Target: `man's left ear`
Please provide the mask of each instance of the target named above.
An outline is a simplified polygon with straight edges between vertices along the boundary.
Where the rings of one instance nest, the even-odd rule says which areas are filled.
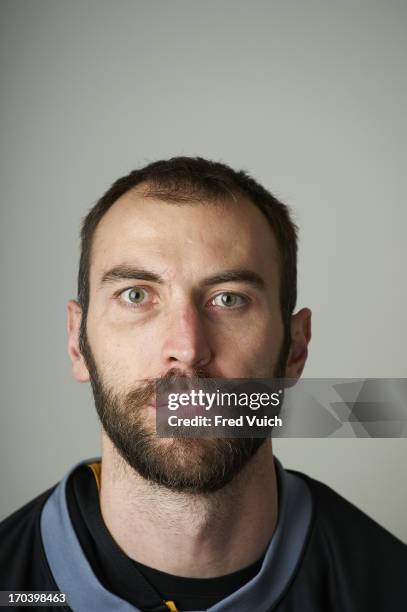
[[[286,378],[294,379],[298,379],[301,375],[305,365],[308,354],[308,345],[311,339],[311,310],[307,308],[303,308],[297,313],[291,317],[291,341],[289,353],[286,366]]]

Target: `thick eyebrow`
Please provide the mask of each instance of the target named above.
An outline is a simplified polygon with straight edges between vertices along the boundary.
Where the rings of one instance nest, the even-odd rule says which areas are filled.
[[[165,283],[164,279],[158,274],[145,269],[129,265],[118,265],[103,274],[100,283],[102,285],[123,280],[143,280],[161,284]],[[205,287],[230,282],[245,282],[260,290],[264,290],[266,284],[263,278],[257,273],[251,270],[242,268],[227,270],[206,278],[200,284]]]
[[[159,275],[155,273],[142,268],[126,265],[118,265],[103,274],[100,283],[101,286],[105,284],[122,280],[143,280],[163,284],[164,282],[163,278]]]
[[[201,284],[204,286],[210,286],[223,283],[232,282],[244,282],[251,285],[257,289],[264,290],[266,285],[264,279],[257,273],[248,269],[240,268],[225,271],[204,279]]]

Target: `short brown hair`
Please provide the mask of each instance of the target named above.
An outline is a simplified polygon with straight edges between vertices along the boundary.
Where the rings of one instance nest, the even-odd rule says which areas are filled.
[[[89,301],[89,274],[92,244],[95,231],[100,220],[115,202],[124,194],[141,183],[146,184],[148,191],[146,195],[170,202],[200,202],[204,200],[214,200],[235,198],[239,195],[243,195],[262,211],[271,226],[279,248],[280,268],[280,303],[283,322],[287,335],[291,316],[296,304],[297,294],[297,228],[291,218],[288,207],[281,202],[244,171],[236,171],[225,164],[208,160],[201,157],[175,157],[168,160],[161,160],[135,170],[115,181],[84,218],[81,231],[81,251],[78,278],[78,299],[83,311],[82,324],[85,325]]]

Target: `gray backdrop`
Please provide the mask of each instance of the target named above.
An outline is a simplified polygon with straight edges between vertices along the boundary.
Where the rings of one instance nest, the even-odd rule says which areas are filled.
[[[156,159],[181,154],[205,156],[245,168],[292,207],[301,230],[298,305],[313,308],[314,328],[307,377],[406,377],[406,367],[406,179],[406,100],[407,6],[406,1],[238,1],[36,0],[0,0],[1,178],[1,399],[1,518],[58,480],[73,462],[99,454],[99,432],[89,388],[71,381],[66,346],[66,301],[75,296],[79,220],[114,179],[137,166]],[[300,469],[332,486],[405,541],[407,440],[278,440],[275,451],[286,466]]]

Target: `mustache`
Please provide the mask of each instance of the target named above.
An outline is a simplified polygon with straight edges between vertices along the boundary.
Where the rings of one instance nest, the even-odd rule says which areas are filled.
[[[126,405],[131,405],[133,409],[148,404],[152,404],[155,398],[159,396],[164,397],[171,390],[175,390],[180,393],[189,391],[198,388],[208,392],[213,392],[217,389],[217,385],[210,375],[203,370],[199,369],[195,369],[188,374],[176,368],[171,368],[165,375],[155,378],[145,379],[135,388],[130,391],[126,396]]]

